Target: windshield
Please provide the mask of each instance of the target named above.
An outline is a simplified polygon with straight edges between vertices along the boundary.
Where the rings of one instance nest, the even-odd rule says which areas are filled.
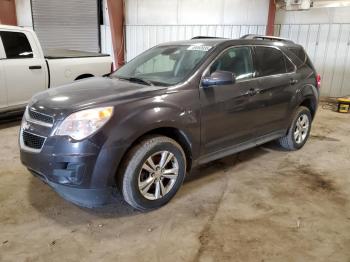
[[[193,71],[210,49],[212,46],[205,46],[201,44],[193,44],[195,45],[160,46],[150,49],[138,56],[115,72],[110,76],[132,81],[136,79],[140,82],[147,83],[151,83],[154,85],[165,85],[167,86],[176,84],[182,81]]]

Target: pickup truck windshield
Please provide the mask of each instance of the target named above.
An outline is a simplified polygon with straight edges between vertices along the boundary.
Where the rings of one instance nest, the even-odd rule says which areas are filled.
[[[141,79],[145,82],[149,82],[155,85],[164,85],[168,86],[176,84],[184,80],[197,66],[211,48],[211,46],[207,46],[200,44],[193,44],[195,45],[160,46],[153,48],[143,53],[135,58],[112,74],[110,77],[114,77],[124,79]]]

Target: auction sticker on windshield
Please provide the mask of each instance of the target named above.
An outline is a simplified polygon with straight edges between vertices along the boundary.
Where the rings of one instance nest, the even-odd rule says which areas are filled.
[[[204,51],[209,51],[212,47],[213,46],[198,45],[192,45],[188,47],[187,50],[191,50]]]

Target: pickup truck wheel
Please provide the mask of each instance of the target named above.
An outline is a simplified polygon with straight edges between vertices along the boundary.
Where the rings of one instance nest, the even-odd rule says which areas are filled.
[[[126,202],[136,209],[142,211],[146,211],[158,208],[166,204],[176,193],[182,184],[185,177],[186,169],[186,159],[185,154],[180,145],[172,139],[162,136],[153,136],[145,139],[129,151],[118,176],[119,187]]]
[[[279,139],[278,141],[281,146],[287,150],[294,151],[292,150],[297,150],[303,147],[307,140],[309,136],[311,128],[312,119],[311,114],[309,109],[303,106],[298,108],[295,114],[291,125],[288,130],[287,135]]]

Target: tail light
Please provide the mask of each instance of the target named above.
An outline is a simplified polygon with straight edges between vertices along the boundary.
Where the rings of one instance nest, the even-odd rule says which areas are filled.
[[[320,74],[317,74],[316,77],[317,88],[320,88],[321,86],[321,78]]]

